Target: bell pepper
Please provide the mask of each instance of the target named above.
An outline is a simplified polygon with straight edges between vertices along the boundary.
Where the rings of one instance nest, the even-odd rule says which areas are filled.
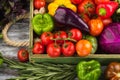
[[[68,0],[55,0],[48,5],[48,13],[53,16],[54,15],[56,10],[59,6],[63,6],[68,8],[74,11],[75,13],[77,10],[77,9],[75,5],[70,2],[72,1]]]
[[[108,1],[110,2],[104,2],[97,5],[96,10],[96,14],[103,19],[110,18],[116,10],[118,7],[118,2],[112,1]]]
[[[85,39],[91,42],[92,45],[92,49],[91,54],[94,54],[96,52],[98,47],[97,38],[93,36],[89,35],[83,35],[83,39]]]
[[[89,61],[80,61],[77,65],[77,69],[76,67],[77,73],[77,75],[79,80],[98,80],[101,74],[101,66],[99,62],[95,60],[91,60]]]
[[[51,31],[53,30],[54,26],[54,22],[50,14],[46,13],[44,14],[37,14],[33,17],[32,22],[34,32],[39,35],[44,32]]]
[[[120,80],[120,63],[118,62],[112,62],[106,67],[105,72],[105,78],[108,80]]]

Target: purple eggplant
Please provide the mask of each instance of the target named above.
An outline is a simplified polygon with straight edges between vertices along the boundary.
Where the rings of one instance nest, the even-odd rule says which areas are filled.
[[[89,32],[89,28],[87,24],[83,21],[79,15],[71,10],[71,9],[63,7],[58,7],[54,16],[54,19],[59,23],[64,25],[68,25],[73,26],[80,29],[81,30],[85,32]]]

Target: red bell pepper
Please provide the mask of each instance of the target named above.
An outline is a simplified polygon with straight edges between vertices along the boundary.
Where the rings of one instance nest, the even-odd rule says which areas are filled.
[[[118,2],[112,1],[108,1],[110,2],[104,2],[97,5],[96,10],[96,14],[103,19],[110,18],[116,10],[118,7]]]

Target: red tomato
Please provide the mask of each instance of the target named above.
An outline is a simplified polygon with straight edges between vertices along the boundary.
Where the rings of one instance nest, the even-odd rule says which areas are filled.
[[[97,19],[91,19],[88,23],[90,29],[90,33],[92,36],[96,36],[100,35],[104,28],[104,26],[102,20],[99,18],[95,18]]]
[[[59,45],[55,43],[52,43],[48,45],[47,48],[47,54],[51,57],[59,57],[61,54],[61,49],[60,45]]]
[[[64,43],[64,40],[62,40],[68,37],[67,33],[65,31],[59,31],[54,34],[54,37],[55,39],[59,39],[56,41],[58,44],[63,44]],[[59,40],[60,39],[60,40]]]
[[[103,2],[107,2],[111,0],[94,0],[95,4],[99,4]]]
[[[89,16],[85,14],[82,14],[80,15],[84,22],[88,23],[89,19],[90,20]]]
[[[28,61],[29,59],[29,54],[27,50],[25,49],[20,49],[17,54],[17,56],[19,60],[19,61],[24,62]]]
[[[82,39],[82,33],[79,29],[75,28],[74,28],[70,30],[68,34],[69,34],[69,37],[73,39],[78,41],[78,40]]]
[[[40,9],[40,8],[45,6],[46,5],[45,0],[34,0],[34,6],[36,9]]]
[[[76,44],[76,51],[78,55],[82,57],[87,56],[91,53],[92,49],[92,44],[87,40],[79,40]]]
[[[70,42],[65,42],[62,46],[62,52],[64,56],[70,56],[74,55],[75,51],[75,47],[73,43],[69,41]]]
[[[35,42],[34,46],[32,50],[33,53],[36,54],[40,54],[44,53],[44,49],[45,51],[44,46],[41,42]]]
[[[108,19],[102,19],[102,21],[104,25],[105,26],[106,26],[111,23],[112,23],[112,19],[110,18],[106,18]]]
[[[84,13],[90,15],[90,14],[94,14],[95,10],[95,5],[92,0],[83,0],[78,6],[78,12],[80,13]]]
[[[74,4],[79,4],[84,0],[72,0],[70,1]]]
[[[53,40],[52,40],[54,36],[51,32],[44,32],[42,33],[40,39],[41,37],[41,41],[43,45],[47,45],[53,42]]]

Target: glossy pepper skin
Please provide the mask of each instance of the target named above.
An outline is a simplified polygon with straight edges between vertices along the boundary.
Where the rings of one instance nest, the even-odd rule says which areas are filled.
[[[101,74],[101,66],[99,62],[95,60],[90,60],[92,61],[80,61],[77,65],[77,75],[79,80],[98,80]]]
[[[120,80],[120,63],[118,62],[111,62],[106,68],[105,72],[105,76],[107,80]]]
[[[110,2],[104,2],[97,5],[96,10],[96,14],[103,19],[110,18],[116,10],[118,7],[118,2],[112,1],[108,1]]]
[[[77,9],[75,5],[70,2],[72,1],[68,0],[55,0],[48,5],[48,13],[53,16],[54,16],[56,10],[59,6],[63,6],[68,8],[74,11],[75,13],[77,10]]]
[[[53,30],[54,26],[54,22],[50,14],[46,13],[44,14],[37,14],[33,17],[32,22],[34,32],[39,35],[44,32],[51,31]]]
[[[79,15],[70,9],[65,7],[58,7],[56,10],[55,15],[53,16],[56,21],[57,22],[64,25],[69,26],[73,26],[80,29],[81,30],[85,32],[89,32],[89,28],[87,24],[83,21]]]

